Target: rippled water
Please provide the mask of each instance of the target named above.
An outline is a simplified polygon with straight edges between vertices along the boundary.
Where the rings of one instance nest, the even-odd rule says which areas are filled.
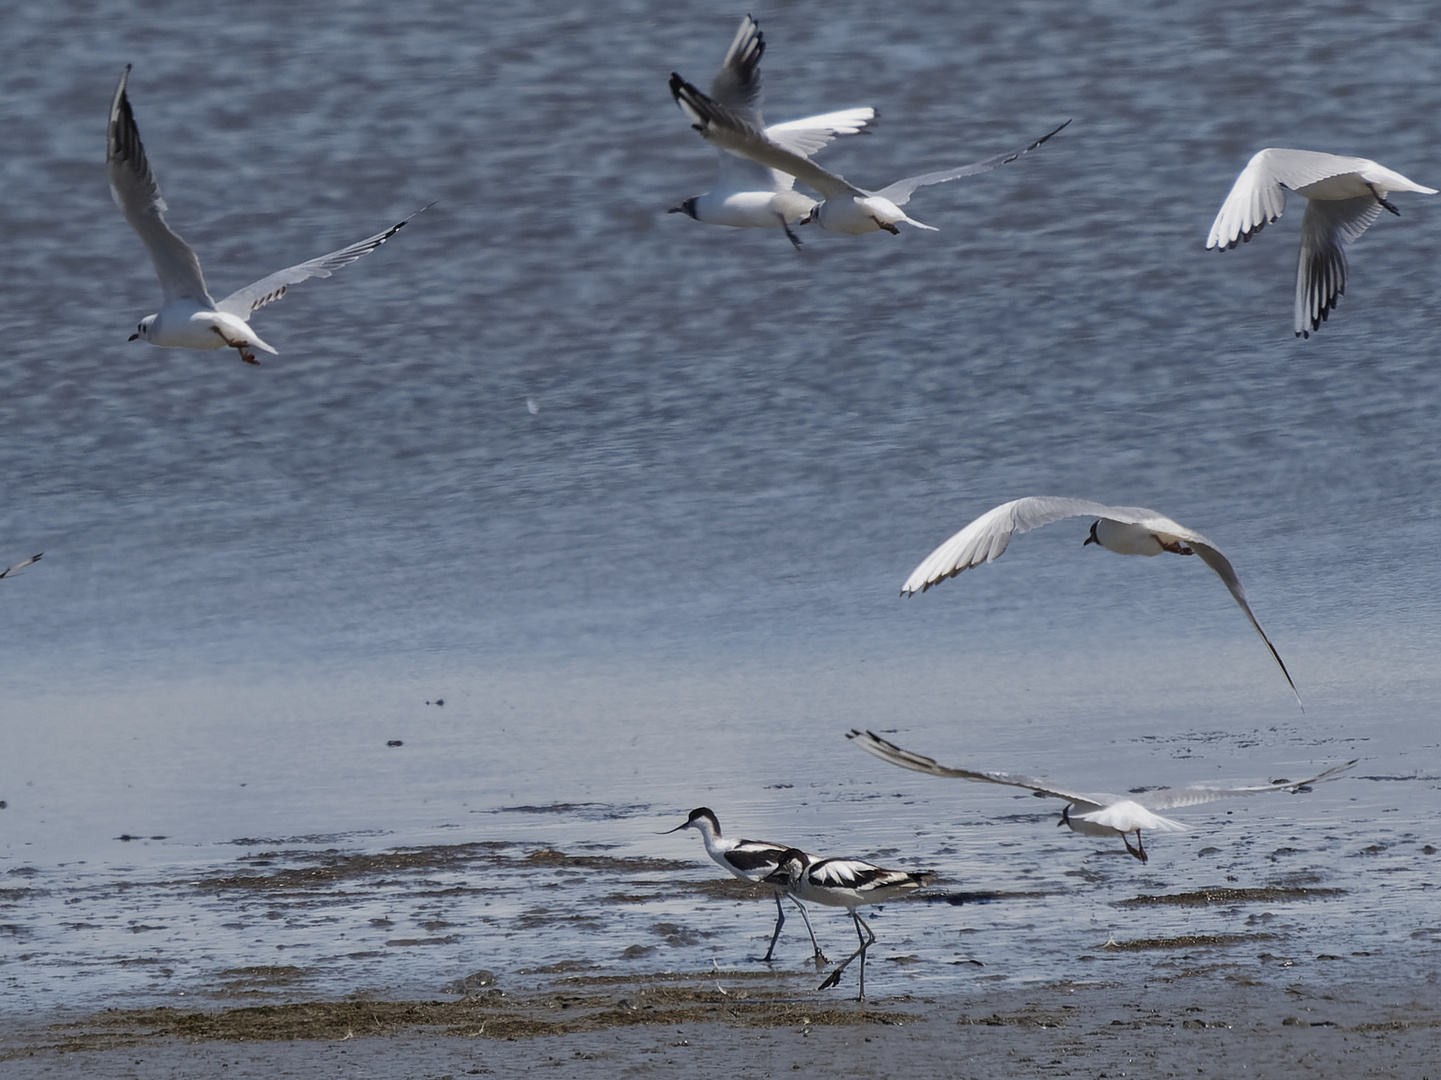
[[[778,119],[867,102],[884,114],[875,134],[833,145],[825,161],[866,185],[987,155],[1074,119],[1047,147],[987,177],[920,192],[909,209],[941,233],[810,237],[798,256],[778,233],[711,229],[663,211],[709,183],[714,160],[667,99],[668,72],[708,80],[740,14],[646,0],[610,8],[359,3],[318,9],[260,1],[239,21],[187,5],[50,4],[8,10],[0,102],[7,363],[0,367],[0,542],[9,562],[43,550],[45,561],[1,587],[5,750],[0,759],[0,1010],[212,991],[233,968],[295,966],[295,992],[424,992],[482,965],[507,976],[559,963],[734,964],[764,948],[767,902],[710,897],[694,836],[653,836],[705,802],[728,829],[945,873],[940,893],[999,894],[992,903],[890,905],[876,923],[888,954],[919,957],[873,985],[965,989],[967,978],[1084,978],[1156,955],[1091,956],[1106,939],[1269,933],[1264,953],[1365,977],[1403,958],[1436,967],[1440,611],[1434,201],[1409,197],[1352,248],[1352,284],[1331,321],[1307,342],[1289,331],[1299,209],[1224,257],[1201,250],[1211,217],[1247,156],[1267,144],[1364,154],[1436,187],[1439,30],[1428,5],[1034,3],[977,9],[930,3],[894,15],[857,2],[755,11],[769,39],[767,115]],[[105,107],[126,61],[137,119],[178,228],[222,292],[439,202],[375,255],[264,310],[258,325],[282,353],[263,365],[124,342],[158,293],[145,253],[108,200],[102,163]],[[1231,556],[1307,703],[1304,716],[1236,608],[1204,567],[1080,551],[1084,521],[1025,536],[1000,563],[905,602],[895,592],[919,557],[970,517],[1005,499],[1045,491],[1154,507],[1212,536]],[[1194,834],[1156,838],[1148,866],[1051,825],[1056,806],[889,769],[845,744],[848,727],[874,727],[947,763],[1030,772],[1091,788],[1289,776],[1359,756],[1353,775],[1314,791],[1188,811]],[[485,842],[393,879],[380,869],[288,908],[283,883],[247,893],[189,883],[303,866],[326,849],[358,854]],[[1343,890],[1326,898],[1192,908],[1115,906],[1140,894],[1268,886]],[[523,861],[542,848],[675,863],[547,869]],[[817,930],[843,942],[850,928],[833,912]]]

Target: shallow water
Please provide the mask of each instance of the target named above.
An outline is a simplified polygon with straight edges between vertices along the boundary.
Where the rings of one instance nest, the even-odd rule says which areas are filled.
[[[778,233],[710,229],[663,211],[708,183],[713,158],[666,100],[667,73],[709,78],[736,16],[648,0],[609,11],[358,3],[321,13],[260,1],[241,25],[174,5],[37,5],[6,14],[12,61],[0,75],[8,362],[0,371],[0,538],[11,561],[45,550],[45,561],[1,585],[5,748],[0,764],[0,1011],[213,993],[230,970],[278,965],[304,973],[275,993],[422,992],[483,966],[510,980],[551,964],[736,965],[764,949],[770,901],[716,897],[695,836],[655,837],[704,802],[730,830],[944,873],[940,893],[1000,893],[991,904],[891,904],[876,921],[884,953],[919,959],[877,971],[874,992],[1148,970],[1155,952],[1097,953],[1104,942],[1202,934],[1276,934],[1222,954],[1283,979],[1259,954],[1380,973],[1403,957],[1436,971],[1439,605],[1435,205],[1414,196],[1352,248],[1352,284],[1330,322],[1307,342],[1289,333],[1298,209],[1224,257],[1200,250],[1212,215],[1250,152],[1272,144],[1364,154],[1435,187],[1441,164],[1429,137],[1440,35],[1427,5],[1254,7],[1035,3],[1011,9],[914,8],[902,24],[857,3],[763,11],[771,118],[866,102],[884,114],[875,134],[832,146],[825,161],[864,184],[987,155],[1076,119],[1048,146],[992,175],[919,193],[909,210],[944,231],[852,239],[812,234],[798,257]],[[157,295],[149,263],[104,190],[103,113],[125,62],[138,123],[180,230],[223,292],[440,201],[375,255],[264,310],[257,325],[282,354],[251,370],[228,356],[151,349],[123,340]],[[1245,621],[1204,566],[1080,551],[1083,520],[1020,538],[1002,562],[905,602],[894,595],[911,566],[957,526],[1001,500],[1046,491],[1154,507],[1208,534],[1229,553],[1307,702],[1304,716]],[[1358,756],[1353,774],[1314,791],[1187,810],[1193,834],[1155,838],[1147,866],[1052,825],[1058,806],[893,770],[845,744],[849,727],[872,727],[949,764],[1037,773],[1089,788],[1301,775]],[[448,854],[435,874],[367,874],[291,908],[282,891],[236,892],[186,884],[234,876],[270,850],[277,871],[327,849],[360,854],[484,842],[505,856]],[[1117,907],[1137,895],[1299,884],[1340,894],[1278,903]],[[687,870],[584,869],[555,879],[522,860],[542,848],[685,863]],[[820,913],[818,931],[838,944],[851,933],[842,913]]]

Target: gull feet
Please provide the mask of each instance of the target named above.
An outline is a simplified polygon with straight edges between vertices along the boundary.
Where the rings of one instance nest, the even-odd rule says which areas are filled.
[[[1182,555],[1194,555],[1194,551],[1179,541],[1173,541],[1173,542],[1161,545],[1163,550]]]
[[[899,230],[895,224],[881,221],[873,216],[873,219],[876,223],[879,229],[886,231],[894,235],[899,235]]]
[[[1400,213],[1396,206],[1389,201],[1380,194],[1373,185],[1367,185],[1371,190],[1373,195],[1381,206],[1396,216],[1400,216]]]

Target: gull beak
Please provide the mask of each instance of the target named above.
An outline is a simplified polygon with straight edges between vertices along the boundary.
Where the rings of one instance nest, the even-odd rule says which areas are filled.
[[[133,341],[138,339],[140,335],[137,332],[129,336],[128,341]]]

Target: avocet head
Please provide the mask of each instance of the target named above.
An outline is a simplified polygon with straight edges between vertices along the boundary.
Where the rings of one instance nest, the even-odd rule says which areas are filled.
[[[667,213],[682,213],[693,219],[697,219],[696,208],[696,197],[691,197],[686,199],[676,206],[669,209]]]
[[[129,337],[129,341],[140,339],[148,340],[149,333],[157,317],[157,314],[150,314],[143,319],[137,326],[137,331]]]
[[[686,822],[681,825],[660,834],[665,835],[688,828],[694,828],[705,833],[707,828],[717,836],[720,832],[720,827],[717,819],[713,811],[706,807],[700,807],[691,811]]]
[[[800,879],[809,861],[807,855],[799,849],[791,848],[781,853],[777,862],[776,869],[763,880],[768,883],[784,887],[792,885]]]

